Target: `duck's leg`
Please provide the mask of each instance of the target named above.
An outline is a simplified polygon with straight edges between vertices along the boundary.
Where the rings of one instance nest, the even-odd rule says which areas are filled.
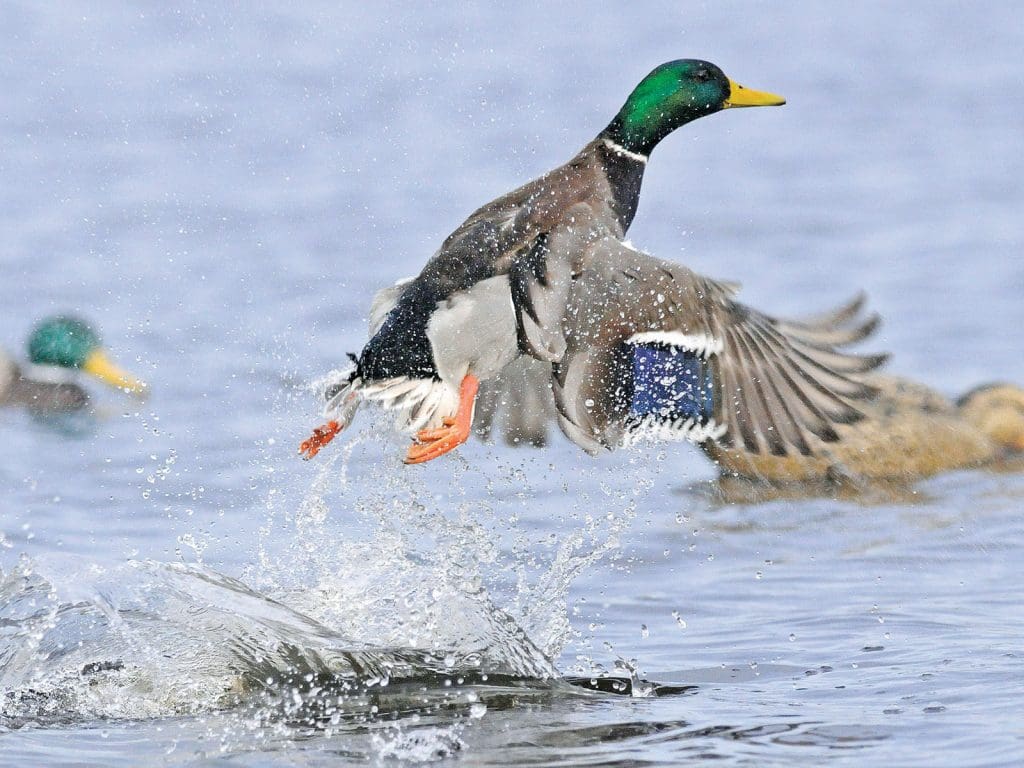
[[[312,458],[338,434],[342,431],[342,427],[338,421],[332,420],[325,424],[314,429],[312,435],[299,446],[299,453],[307,460]]]
[[[406,465],[422,463],[438,457],[456,448],[468,439],[471,429],[474,405],[479,387],[479,379],[468,373],[461,381],[459,406],[454,416],[444,418],[442,428],[419,431],[415,438],[416,442],[409,448],[405,461]]]
[[[312,435],[300,445],[299,452],[307,461],[313,457],[351,423],[362,399],[359,391],[353,384],[354,375],[351,375],[329,399],[324,411],[324,416],[330,419],[324,424],[314,429]]]

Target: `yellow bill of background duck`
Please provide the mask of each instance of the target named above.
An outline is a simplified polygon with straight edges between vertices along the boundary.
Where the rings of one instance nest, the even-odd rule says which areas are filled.
[[[70,316],[54,316],[41,321],[34,330],[28,342],[29,360],[36,365],[46,365],[81,370],[116,388],[141,398],[148,397],[149,389],[146,384],[115,364],[103,348],[98,333],[86,322]]]
[[[81,367],[82,370],[114,387],[141,398],[147,397],[149,391],[146,384],[118,366],[113,362],[105,350],[97,348],[88,354]]]

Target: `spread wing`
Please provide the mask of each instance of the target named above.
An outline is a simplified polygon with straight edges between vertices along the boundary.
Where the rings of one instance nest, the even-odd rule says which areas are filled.
[[[712,439],[725,446],[737,446],[754,453],[810,454],[817,443],[838,440],[835,425],[862,419],[856,402],[876,394],[860,375],[878,367],[887,356],[849,354],[841,349],[865,338],[878,326],[877,315],[863,316],[864,296],[826,315],[795,321],[778,319],[736,301],[736,286],[705,278],[681,266],[640,253],[612,236],[583,243],[578,272],[569,275],[559,333],[549,332],[565,350],[556,361],[531,361],[532,375],[516,382],[540,381],[539,371],[552,371],[551,387],[560,425],[569,438],[591,453],[646,437],[687,438],[696,442]],[[497,395],[492,399],[505,404],[507,424],[524,424],[524,415],[514,412],[528,398]],[[485,429],[490,411],[482,419]]]
[[[813,437],[826,442],[838,440],[835,425],[860,420],[855,401],[873,396],[876,390],[859,378],[885,361],[885,355],[854,355],[839,349],[871,332],[877,317],[851,328],[847,323],[860,312],[861,300],[831,315],[805,322],[782,321],[735,301],[735,287],[700,276],[687,268],[640,253],[615,238],[607,236],[591,244],[584,269],[572,286],[563,321],[567,353],[555,368],[554,393],[564,431],[585,448],[609,447],[641,437],[686,437],[697,442],[712,439],[756,453],[812,453]]]

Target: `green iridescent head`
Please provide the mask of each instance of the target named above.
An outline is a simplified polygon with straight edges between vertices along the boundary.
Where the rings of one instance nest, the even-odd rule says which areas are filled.
[[[66,316],[55,316],[44,319],[36,326],[28,340],[28,352],[31,363],[42,365],[51,365],[72,368],[83,368],[90,354],[102,347],[98,333],[87,323],[77,318]]]
[[[663,64],[656,68],[638,84],[614,119],[600,136],[613,141],[631,152],[648,155],[659,142],[678,127],[701,117],[732,107],[769,106],[783,105],[785,101],[782,97],[745,88],[728,78],[720,68],[710,62],[692,59],[682,59]]]
[[[30,361],[35,364],[80,369],[100,379],[113,386],[137,395],[144,395],[147,391],[146,385],[115,365],[103,349],[99,335],[89,324],[80,319],[68,316],[53,316],[43,320],[35,327],[28,340],[28,352]]]

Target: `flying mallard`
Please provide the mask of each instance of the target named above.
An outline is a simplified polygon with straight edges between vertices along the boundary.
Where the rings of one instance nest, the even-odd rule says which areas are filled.
[[[443,454],[468,439],[479,380],[492,377],[520,354],[520,342],[539,331],[523,300],[531,285],[544,282],[543,263],[546,254],[562,247],[578,210],[601,220],[609,230],[623,236],[635,214],[643,175],[650,152],[667,135],[683,124],[729,107],[783,105],[781,97],[744,88],[727,78],[716,65],[696,60],[678,60],[661,65],[641,81],[608,126],[566,164],[477,210],[449,236],[418,277],[377,294],[371,313],[371,339],[356,359],[356,366],[325,407],[326,422],[299,449],[308,459],[350,422],[361,400],[368,399],[399,412],[398,422],[416,435],[405,461],[416,464]]]
[[[137,395],[146,395],[146,385],[116,366],[102,347],[99,336],[94,329],[82,320],[65,316],[55,316],[43,320],[33,330],[27,343],[30,366],[24,368],[0,351],[0,405],[21,406],[43,412],[55,412],[79,410],[87,405],[89,398],[85,389],[73,381],[72,370],[79,369],[119,389]]]

